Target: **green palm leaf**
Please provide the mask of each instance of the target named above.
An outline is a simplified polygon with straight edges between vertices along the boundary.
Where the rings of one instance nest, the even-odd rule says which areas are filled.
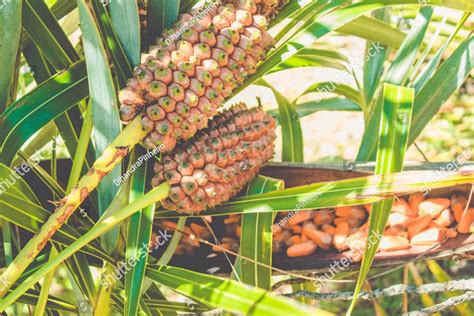
[[[419,12],[412,28],[396,55],[386,75],[385,81],[395,85],[404,85],[409,76],[410,70],[414,64],[428,25],[430,22],[433,11],[433,7],[422,7]],[[380,125],[381,114],[383,103],[378,99],[371,115],[366,123],[366,127],[357,158],[357,161],[371,161],[374,159],[375,149],[377,145],[378,139],[373,137],[374,133]]]
[[[390,51],[390,47],[382,46],[378,40],[367,41],[366,45],[363,82],[365,97],[365,101],[368,106],[372,105],[373,98],[381,82],[384,69],[384,64]],[[384,8],[373,12],[375,17],[374,21],[380,21],[381,24],[390,19],[389,8]],[[389,38],[396,38],[396,34],[390,34]],[[402,43],[406,36],[404,33],[401,43]],[[377,29],[377,30],[381,29],[380,25]],[[362,18],[361,17],[354,21],[354,22]]]
[[[331,93],[339,95],[344,97],[356,104],[361,108],[364,109],[366,108],[364,96],[361,93],[361,92],[345,84],[337,82],[327,81],[329,82],[319,82],[308,87],[301,95],[302,96],[311,93],[318,93],[318,100],[322,100],[323,93]]]
[[[474,171],[450,172],[441,182],[432,171],[408,171],[408,172],[369,176],[343,180],[324,182],[289,188],[284,190],[252,196],[239,197],[214,209],[201,212],[199,216],[210,215],[214,216],[241,213],[253,213],[273,211],[283,212],[293,209],[299,204],[304,201],[299,209],[304,210],[342,206],[358,205],[376,202],[395,195],[403,195],[422,190],[426,187],[427,183],[434,184],[434,188],[441,188],[474,182]],[[155,217],[160,218],[192,217],[197,215],[181,214],[159,209]]]
[[[463,42],[456,49],[441,65],[433,75],[420,90],[415,97],[415,102],[413,112],[412,130],[409,139],[409,144],[412,144],[428,123],[441,107],[449,98],[462,84],[474,67],[474,37],[472,35]]]
[[[107,147],[121,131],[121,127],[116,96],[117,95],[103,44],[96,24],[92,14],[84,1],[80,0],[78,4],[85,53],[92,110],[92,119],[93,125],[92,140],[95,146],[96,152],[96,159],[99,158]],[[100,216],[106,210],[118,191],[118,187],[114,184],[113,180],[121,176],[122,172],[120,165],[115,168],[103,179],[98,187],[98,203]],[[118,230],[115,230],[103,237],[102,241],[105,247],[110,253],[114,249],[118,236]]]
[[[460,30],[471,14],[469,11],[468,13],[464,13],[463,17],[459,20],[454,31],[450,33],[448,38],[440,49],[436,53],[434,57],[430,59],[428,63],[421,73],[417,76],[413,84],[414,87],[417,92],[421,89],[436,69],[441,61],[443,54]]]
[[[271,289],[271,277],[272,273],[271,269],[272,261],[272,227],[274,215],[271,211],[267,213],[243,214],[241,222],[240,250],[239,252],[243,257],[252,259],[262,264],[259,264],[243,259],[238,258],[235,265],[238,272],[239,280],[247,284],[264,289],[268,291]],[[284,183],[282,180],[259,176],[247,187],[246,195],[258,194],[283,189]]]
[[[320,101],[318,100],[301,103],[295,105],[295,108],[300,118],[307,116],[314,113],[318,111],[361,111],[360,106],[347,99],[339,98],[327,98]],[[277,118],[279,124],[279,115],[280,115],[278,110],[269,110],[268,113]]]
[[[314,22],[298,32],[296,36],[273,51],[257,71],[256,73],[249,77],[243,85],[235,90],[237,94],[249,85],[253,83],[269,71],[297,53],[302,49],[313,44],[314,42],[330,32],[350,22],[368,12],[388,6],[400,4],[419,4],[418,0],[398,0],[394,1],[386,0],[371,0],[356,3],[333,11],[333,9],[348,3],[348,1],[333,1],[320,8],[314,16]],[[432,0],[430,4],[468,11],[473,11],[474,5],[466,1],[459,2],[454,0]]]
[[[337,31],[347,34],[364,38],[372,42],[376,42],[388,46],[395,48],[399,48],[402,44],[406,37],[405,33],[394,27],[387,22],[376,18],[365,16],[361,16],[338,28]]]
[[[46,302],[46,308],[50,310],[61,312],[76,312],[77,310],[76,306],[72,303],[63,300],[53,296],[49,296]],[[30,305],[36,305],[38,300],[39,294],[34,291],[29,291],[18,299],[18,302]]]
[[[35,204],[9,193],[4,193],[0,202],[1,207],[0,212],[0,218],[5,219],[14,224],[33,233],[36,233],[51,214],[52,213]],[[52,240],[64,245],[69,245],[82,235],[80,232],[68,224],[64,224],[56,235],[52,237]],[[111,262],[115,262],[98,244],[93,243],[84,248],[84,252],[106,261]]]
[[[324,67],[337,69],[342,70],[348,70],[349,61],[345,55],[329,50],[313,48],[304,48],[299,52],[272,69],[267,73],[271,73],[288,69],[300,67]]]
[[[30,187],[22,177],[7,188],[0,196],[0,204],[3,206],[0,209],[0,217],[5,219],[12,223],[33,233],[37,232],[41,226],[51,214],[51,212],[41,207],[39,201]],[[53,236],[53,239],[61,244],[66,245],[70,244],[81,235],[77,229],[66,223],[60,230],[57,236]],[[84,249],[85,252],[103,260],[114,262],[101,248],[97,243],[93,243]],[[4,165],[0,164],[0,178],[7,179],[12,176],[13,170]],[[88,228],[91,226],[86,226],[81,229]],[[76,214],[75,220],[79,220]],[[86,222],[80,221],[81,225]]]
[[[140,29],[138,12],[137,1],[133,0],[116,0],[110,2],[110,12],[113,29],[121,43],[128,59],[132,65],[137,65],[140,61],[140,49],[141,45],[140,40]],[[106,16],[105,10],[103,10],[102,16]],[[130,74],[127,74],[127,78],[129,78]],[[110,32],[107,36],[110,37]]]
[[[22,7],[22,1],[12,1],[14,2],[3,3],[0,12],[0,69],[2,69],[2,76],[0,76],[0,113],[2,113],[9,102],[9,96],[12,83],[13,73],[14,73],[21,33]]]
[[[100,29],[100,34],[110,56],[115,69],[116,69],[116,75],[119,86],[122,87],[126,85],[126,81],[132,76],[132,60],[135,65],[135,60],[139,59],[140,50],[139,43],[134,43],[137,40],[129,41],[128,35],[130,35],[132,28],[130,23],[125,27],[117,25],[123,32],[119,34],[116,34],[115,29],[109,16],[103,4],[98,0],[94,0],[91,4],[98,25]],[[110,4],[112,13],[113,11],[118,21],[133,21],[133,17],[131,12],[129,12],[127,4],[124,4],[119,1],[114,1]],[[122,45],[121,41],[126,43],[126,46]],[[124,36],[120,41],[119,36]],[[126,54],[125,48],[129,49]],[[134,49],[130,50],[131,46]],[[127,33],[121,34],[126,31]]]
[[[283,147],[282,157],[284,161],[300,162],[304,161],[304,157],[303,136],[300,121],[297,113],[293,104],[282,95],[272,86],[262,79],[258,84],[271,89],[276,98],[279,110],[279,121],[282,127],[282,149]]]
[[[384,101],[379,134],[379,144],[375,172],[376,175],[389,174],[402,171],[403,165],[403,161],[407,147],[414,96],[414,90],[393,85],[388,83],[384,85],[383,96]],[[392,197],[373,204],[369,219],[369,225],[367,241],[355,290],[352,302],[347,314],[350,315],[355,305],[359,293],[369,272],[380,242],[380,237],[383,235],[394,200]]]
[[[42,127],[52,120],[58,117],[77,103],[88,96],[88,89],[85,62],[79,61],[68,69],[54,76],[40,85],[35,89],[11,105],[0,117],[0,124],[2,128],[0,131],[0,146],[2,149],[0,161],[9,165],[21,146],[25,142]]]
[[[79,56],[52,13],[43,1],[37,0],[24,0],[24,13],[23,26],[31,38],[38,46],[45,55],[49,62],[53,65],[56,70],[64,69],[79,60]]]
[[[434,9],[431,7],[427,6],[420,9],[419,13],[414,21],[414,25],[396,55],[386,75],[386,82],[396,85],[402,85],[406,83],[409,75],[409,71],[414,64],[422,42],[431,19]]]
[[[223,279],[191,271],[170,266],[152,266],[146,270],[146,276],[161,284],[195,300],[218,307],[220,307],[227,311],[247,315],[327,315],[332,314],[319,310],[311,309],[294,301],[288,300],[282,297],[276,297],[263,290],[245,285],[232,280]]]
[[[128,227],[128,233],[125,257],[127,261],[132,260],[137,261],[131,270],[125,277],[125,315],[136,315],[141,295],[145,272],[145,269],[148,258],[149,245],[153,226],[154,204],[153,204],[132,215]],[[146,183],[146,174],[147,168],[145,163],[139,167],[132,176],[131,181],[131,188],[130,203],[139,198],[144,194]],[[136,148],[132,162],[135,162],[147,152],[140,148]]]
[[[178,15],[178,11],[180,6],[180,0],[148,0],[147,15],[147,25],[148,35],[150,39],[155,39],[159,37],[162,33],[165,28],[171,27],[174,22],[175,22]]]
[[[25,0],[23,8],[23,26],[31,38],[54,68],[58,71],[62,70],[70,66],[75,62],[79,61],[79,56],[72,45],[51,11],[42,0]],[[73,107],[66,113],[57,119],[56,123],[69,151],[70,155],[74,156],[77,147],[77,143],[81,122],[81,113],[79,108]],[[80,107],[84,107],[84,104],[79,104]]]
[[[166,182],[158,187],[154,188],[142,197],[131,203],[122,209],[108,216],[105,213],[103,216],[92,229],[81,235],[77,240],[62,251],[55,257],[51,259],[47,265],[42,265],[24,280],[14,289],[0,301],[0,311],[2,311],[16,300],[39,280],[69,257],[73,255],[83,247],[93,240],[110,230],[137,211],[161,200],[167,197],[170,187]]]

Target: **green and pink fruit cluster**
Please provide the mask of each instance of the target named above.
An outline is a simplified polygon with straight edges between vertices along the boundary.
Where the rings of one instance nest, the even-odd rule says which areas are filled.
[[[156,186],[166,180],[171,186],[169,197],[161,202],[166,209],[189,213],[194,213],[211,208],[230,199],[255,177],[260,169],[274,155],[275,123],[274,119],[260,108],[256,108],[248,110],[245,105],[239,104],[217,116],[210,123],[210,127],[201,131],[192,139],[178,146],[170,153],[162,157],[161,163],[156,163],[154,167],[156,174],[152,181],[152,185]]]
[[[158,39],[157,44],[151,47],[148,53],[142,56],[142,63],[135,68],[134,75],[125,88],[120,91],[119,98],[121,105],[121,117],[124,122],[128,122],[138,115],[141,115],[143,127],[149,133],[143,141],[148,150],[163,144],[166,152],[172,150],[178,141],[191,139],[197,131],[207,127],[208,119],[216,115],[218,109],[231,94],[233,90],[241,84],[248,75],[255,73],[258,62],[264,59],[267,51],[273,44],[273,39],[266,31],[267,17],[258,14],[258,10],[272,5],[273,1],[238,0],[218,6],[205,7],[205,15],[194,9],[188,14],[182,14],[174,27],[165,31],[162,38]]]

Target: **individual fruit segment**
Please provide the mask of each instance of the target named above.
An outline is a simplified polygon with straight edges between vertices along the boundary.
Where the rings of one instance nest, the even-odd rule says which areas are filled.
[[[287,249],[287,255],[290,257],[296,257],[307,256],[312,254],[316,251],[317,247],[317,244],[312,240],[308,240],[303,242],[301,242],[293,245]]]
[[[380,251],[391,251],[407,249],[411,246],[410,245],[409,240],[403,237],[397,236],[382,236],[379,247]]]
[[[159,185],[160,181],[166,181],[172,185],[171,195],[162,205],[167,209],[190,213],[199,212],[226,201],[237,194],[258,172],[265,162],[272,158],[274,153],[273,142],[275,138],[275,120],[260,108],[248,110],[245,105],[239,104],[224,112],[210,122],[210,127],[201,131],[192,139],[182,144],[171,152],[163,157],[161,163],[156,163],[154,169],[157,173],[152,182],[153,187]],[[167,120],[162,120],[156,132],[167,135],[173,129],[172,123]],[[182,121],[180,128],[186,125]],[[193,124],[189,123],[188,129]]]
[[[428,199],[420,203],[418,207],[420,216],[421,215],[429,214],[431,217],[435,217],[439,215],[442,211],[450,206],[450,200],[445,198],[434,198],[432,199]]]

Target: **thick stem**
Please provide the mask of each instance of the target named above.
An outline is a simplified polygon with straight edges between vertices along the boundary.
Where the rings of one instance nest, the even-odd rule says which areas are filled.
[[[97,159],[88,173],[81,178],[77,184],[67,196],[60,201],[60,204],[56,210],[43,225],[38,233],[32,238],[28,242],[4,272],[0,278],[2,286],[0,288],[0,297],[3,297],[8,290],[21,275],[38,254],[51,239],[51,238],[67,220],[70,216],[80,205],[84,200],[98,185],[102,178],[106,176],[117,164],[119,164],[132,148],[144,138],[148,132],[142,129],[141,117],[137,116],[117,137],[106,149],[102,155]]]
[[[14,303],[17,299],[37,282],[46,274],[54,269],[59,265],[93,240],[97,238],[101,235],[110,230],[136,212],[152,204],[162,200],[169,195],[170,186],[166,181],[160,185],[147,193],[139,199],[126,206],[117,212],[98,222],[88,231],[46,264],[43,265],[13,290],[4,298],[0,302],[0,312],[4,311],[7,307]]]

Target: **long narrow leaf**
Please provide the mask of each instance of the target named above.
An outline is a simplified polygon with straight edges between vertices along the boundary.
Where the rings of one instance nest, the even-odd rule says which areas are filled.
[[[161,284],[193,299],[200,302],[220,307],[227,311],[247,315],[310,315],[332,315],[321,310],[315,310],[282,297],[276,297],[264,290],[245,285],[232,280],[218,278],[213,276],[202,274],[187,270],[170,266],[151,266],[146,272],[147,277]]]
[[[366,104],[370,105],[374,104],[373,98],[380,83],[384,68],[384,64],[388,56],[390,48],[380,44],[378,40],[373,39],[372,41],[368,41],[366,45],[363,80]],[[375,19],[373,20],[382,22],[381,20],[385,21],[390,19],[390,15],[387,7],[374,12]],[[392,39],[395,35],[391,34]],[[402,43],[405,37],[404,34],[402,41]]]
[[[415,62],[417,54],[420,47],[433,12],[433,7],[425,7],[421,8],[412,28],[399,50],[387,72],[385,81],[397,85],[403,85],[409,76],[411,68]],[[383,104],[380,95],[367,121],[364,133],[357,157],[357,161],[373,161],[375,157],[375,149],[379,138],[373,137],[374,133],[380,125],[380,115]]]
[[[132,50],[127,46],[129,50],[128,55],[127,54],[124,47],[114,29],[110,18],[103,4],[98,0],[94,0],[92,3],[92,8],[97,21],[102,39],[111,57],[117,76],[118,83],[121,87],[125,86],[127,79],[132,77],[132,61],[131,57],[137,59],[136,55],[140,55],[140,48],[135,41],[131,42],[127,42],[129,46],[135,45],[134,49]],[[121,5],[120,1],[113,1],[110,5],[114,8]],[[113,11],[117,10],[116,14],[122,15],[123,11],[120,6],[119,10],[115,9]],[[122,29],[131,29],[130,24],[127,24],[127,27],[119,27]],[[123,21],[127,21],[129,23],[129,19],[123,19]],[[122,41],[128,40],[125,37]],[[122,34],[123,37],[128,34]]]
[[[89,89],[91,98],[93,129],[92,136],[96,151],[96,159],[99,158],[107,147],[121,131],[121,125],[118,111],[118,107],[113,79],[109,69],[105,49],[102,43],[98,29],[92,14],[84,1],[85,0],[79,0],[78,3],[83,39],[88,75]],[[98,190],[99,213],[101,216],[113,199],[118,191],[118,187],[114,184],[113,180],[121,176],[121,167],[120,165],[115,168],[105,177],[101,181]],[[103,237],[104,248],[111,252],[114,248],[118,235],[118,230],[115,230]]]
[[[283,150],[282,155],[283,161],[302,162],[304,161],[304,154],[303,137],[300,120],[293,104],[290,102],[272,86],[262,79],[259,83],[263,86],[270,88],[275,95],[278,105],[280,117],[280,123],[282,127],[282,146]]]
[[[410,171],[406,172],[383,175],[376,175],[343,180],[317,183],[295,187],[275,192],[237,198],[211,210],[201,212],[199,216],[213,215],[213,216],[242,213],[253,213],[273,211],[281,212],[293,209],[299,204],[301,210],[308,210],[322,208],[330,208],[340,206],[358,205],[376,202],[395,195],[403,195],[423,190],[428,187],[433,189],[474,182],[474,171],[448,172],[442,180],[431,171]],[[192,217],[197,215],[181,214],[160,209],[156,215],[157,218],[176,217]]]
[[[43,1],[35,0],[24,0],[23,15],[24,13],[23,25],[33,41],[38,45],[49,61],[53,65],[55,69],[59,70],[69,66],[73,63],[78,61],[79,57],[77,53],[56,19]]]
[[[310,101],[294,105],[300,119],[301,118],[307,116],[314,113],[318,111],[361,111],[360,106],[347,99],[339,98],[329,98],[320,100]],[[279,123],[279,110],[269,110],[268,113],[277,118]]]
[[[275,41],[279,42],[280,41],[285,38],[287,39],[291,37],[292,34],[295,34],[295,28],[298,29],[305,28],[313,20],[315,16],[319,14],[326,4],[325,1],[310,1],[305,0],[301,1],[293,1],[286,5],[283,9],[271,22],[270,26],[278,24],[286,19],[290,21],[284,25],[278,33],[274,35]]]
[[[65,194],[69,194],[73,188],[74,185],[79,181],[81,173],[86,162],[87,151],[89,147],[91,135],[93,127],[92,116],[92,108],[91,104],[89,104],[84,115],[83,123],[78,142],[78,146],[73,158],[73,162],[70,173],[66,190]]]
[[[115,0],[110,2],[110,13],[113,27],[121,43],[131,65],[136,66],[140,61],[141,44],[140,41],[140,28],[137,1],[133,0]],[[101,13],[105,15],[107,13]]]
[[[54,68],[52,66],[47,60],[44,55],[39,49],[35,43],[32,42],[23,48],[23,55],[24,55],[29,67],[33,70],[33,76],[38,85],[49,79],[55,72]],[[76,131],[76,127],[71,120],[69,114],[63,114],[55,120],[55,124],[60,130],[62,138],[66,141],[66,145],[71,156],[81,155],[81,151],[84,144],[80,144],[80,135],[76,142],[77,135]],[[88,142],[85,147],[87,149],[84,163],[82,171],[87,173],[87,168],[91,166],[88,162],[92,162],[94,158],[94,151]],[[75,110],[72,110],[71,115],[74,115]],[[69,144],[68,140],[72,140],[74,141],[70,144]],[[81,134],[83,130],[81,127]],[[40,133],[44,130],[42,129]]]
[[[148,34],[149,38],[154,39],[158,38],[162,33],[164,29],[172,26],[178,16],[178,12],[180,0],[148,0],[147,15],[147,22]]]
[[[337,0],[326,4],[320,12],[314,17],[315,22],[306,27],[297,34],[292,40],[276,48],[259,68],[255,74],[246,79],[245,83],[235,90],[237,94],[262,76],[278,65],[299,52],[302,49],[311,45],[318,39],[368,12],[388,6],[403,4],[419,4],[419,0],[371,0],[355,3],[338,10],[333,9],[349,3],[349,1]],[[448,7],[468,11],[474,11],[474,4],[471,4],[467,1],[459,2],[455,0],[432,0],[429,4]]]
[[[136,262],[131,271],[126,274],[125,279],[125,315],[136,315],[141,295],[141,291],[144,279],[146,265],[148,258],[148,251],[153,225],[154,205],[151,205],[146,208],[132,215],[128,227],[128,232],[126,250],[126,260],[132,260]],[[131,181],[131,186],[130,203],[141,197],[144,193],[146,182],[146,173],[147,167],[145,162],[143,165],[139,166],[132,176]],[[136,148],[134,158],[131,163],[136,163],[139,158],[147,152],[140,148]]]
[[[10,222],[33,233],[36,233],[49,216],[51,213],[37,205],[6,192],[2,194],[2,198],[0,201],[0,218],[6,219]],[[51,238],[61,244],[66,245],[70,244],[82,235],[74,228],[67,223]],[[103,260],[110,262],[115,262],[101,249],[100,245],[94,243],[83,248],[85,252]]]
[[[438,66],[445,51],[463,25],[469,17],[471,13],[470,12],[464,14],[462,18],[459,20],[455,30],[450,34],[448,38],[443,45],[429,61],[423,70],[416,78],[413,84],[414,87],[417,92],[421,89],[431,76],[434,72]]]
[[[431,6],[426,6],[421,8],[408,35],[396,55],[386,75],[386,82],[396,85],[404,85],[409,76],[411,67],[414,65],[417,54],[419,50],[432,16],[434,10]]]
[[[237,259],[236,265],[239,272],[239,279],[244,283],[270,291],[271,290],[272,242],[272,227],[274,216],[272,212],[265,213],[243,214],[241,222],[240,250],[239,252],[243,257],[252,259],[262,264],[259,264],[246,260]],[[283,189],[284,183],[282,180],[259,176],[248,186],[246,195],[259,194]]]
[[[366,16],[361,16],[356,19],[340,27],[337,31],[347,34],[361,37],[377,43],[395,48],[397,48],[401,46],[407,35],[402,31],[392,26],[384,20]]]
[[[3,127],[0,130],[1,162],[9,165],[13,158],[20,148],[23,143],[27,140],[43,126],[75,105],[75,104],[88,96],[88,89],[85,62],[81,61],[71,66],[71,68],[54,76],[40,85],[34,90],[15,102],[0,117],[0,125]]]
[[[23,11],[23,26],[31,38],[54,68],[58,71],[62,70],[70,66],[75,62],[79,61],[79,56],[51,11],[42,0],[24,0]],[[71,156],[74,156],[77,146],[78,135],[81,127],[81,113],[79,107],[73,107],[57,119],[56,123]],[[86,104],[79,104],[80,108]],[[93,161],[89,160],[90,164]]]
[[[78,252],[71,256],[71,257],[64,261],[64,263],[68,270],[71,283],[73,283],[74,291],[78,297],[80,297],[91,302],[95,302],[97,298],[97,291],[92,273],[90,268],[91,268],[89,261],[83,252]],[[66,246],[59,246],[57,251],[62,251]],[[50,273],[54,271],[53,269]]]
[[[24,280],[6,296],[0,300],[0,311],[2,311],[16,300],[31,287],[49,272],[90,242],[110,230],[140,209],[142,209],[167,197],[169,192],[170,186],[165,183],[153,189],[139,199],[110,216],[103,218],[90,230],[85,233],[72,244],[62,251],[47,264],[42,265]]]
[[[77,310],[75,305],[69,302],[59,299],[55,297],[50,296],[46,302],[46,308],[50,310],[66,312],[76,312]],[[35,305],[38,299],[38,294],[34,291],[29,291],[18,299],[18,302],[23,303],[29,305]]]
[[[389,174],[402,171],[403,165],[403,161],[407,147],[414,96],[414,90],[393,85],[387,83],[384,86],[383,96],[384,102],[379,134],[379,143],[375,173],[377,175]],[[347,313],[350,315],[357,301],[358,294],[362,288],[371,266],[378,248],[380,241],[380,236],[382,236],[386,226],[394,200],[395,199],[391,198],[373,204],[369,217],[369,224],[368,235],[365,249],[357,282],[354,293],[354,297]]]
[[[299,67],[323,67],[332,68],[340,70],[348,70],[348,66],[349,62],[348,58],[344,55],[337,52],[331,50],[327,50],[312,48],[305,48],[293,56],[272,69],[267,73],[271,73],[288,69]]]
[[[22,1],[8,1],[8,2],[0,4],[0,69],[2,69],[2,74],[0,77],[0,113],[3,112],[7,105],[11,85],[15,66],[22,28],[21,29],[22,11]]]
[[[345,84],[339,82],[333,81],[329,81],[325,82],[319,82],[310,86],[303,92],[301,96],[311,93],[317,93],[318,95],[317,100],[322,101],[324,94],[336,94],[344,97],[348,99],[362,108],[365,108],[365,101],[364,97],[361,92]]]
[[[453,93],[458,90],[474,67],[474,37],[470,36],[453,52],[426,83],[416,96],[414,106],[412,128],[409,138],[409,145],[411,145],[429,122]]]

